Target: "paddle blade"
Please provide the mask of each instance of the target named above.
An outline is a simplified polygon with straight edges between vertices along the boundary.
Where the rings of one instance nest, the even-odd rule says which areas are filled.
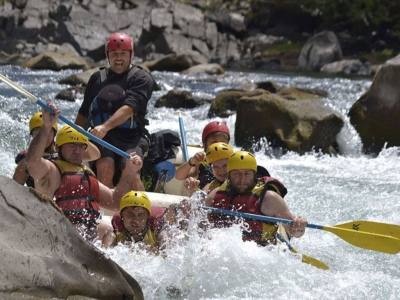
[[[293,253],[300,254],[302,258],[302,262],[313,266],[323,270],[328,270],[329,268],[330,267],[323,262],[317,259],[307,255],[301,253],[295,248],[290,244],[288,236],[284,227],[285,226],[279,225],[278,230],[276,236],[278,240],[286,244],[289,250]]]
[[[377,234],[366,232],[342,228],[327,226],[323,226],[322,230],[328,231],[336,235],[345,241],[355,246],[362,248],[376,251],[391,254],[397,254],[400,250],[400,239],[396,238],[392,236]]]
[[[354,220],[356,221],[351,221],[346,223],[340,224],[335,225],[334,227],[337,227],[346,229],[350,229],[358,231],[368,232],[378,234],[392,236],[396,238],[400,239],[400,225],[390,224],[372,221]]]
[[[327,270],[329,270],[329,266],[324,263],[321,261],[317,259],[307,255],[303,254],[302,255],[302,262],[308,264],[309,264],[320,269]]]

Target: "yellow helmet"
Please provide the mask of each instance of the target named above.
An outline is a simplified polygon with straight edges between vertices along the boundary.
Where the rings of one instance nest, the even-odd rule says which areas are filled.
[[[56,137],[56,146],[59,147],[67,143],[80,143],[84,144],[88,146],[89,142],[88,138],[82,134],[80,133],[75,129],[68,125],[64,125],[59,131]]]
[[[229,158],[227,167],[229,172],[233,170],[246,169],[252,170],[256,172],[257,170],[257,163],[254,155],[246,151],[237,151]]]
[[[36,128],[41,128],[43,125],[42,112],[37,112],[30,118],[29,125],[29,130],[31,134],[32,132],[32,130]],[[57,132],[58,126],[57,127],[57,122],[55,122],[52,127],[53,127],[54,131]]]
[[[221,142],[217,142],[219,143],[214,143],[210,145],[207,149],[206,154],[206,159],[209,164],[211,164],[218,160],[227,159],[234,153],[234,151],[231,145]]]
[[[150,200],[145,192],[137,191],[130,191],[123,196],[120,201],[120,213],[124,208],[129,207],[141,207],[145,208],[151,215],[151,202]]]

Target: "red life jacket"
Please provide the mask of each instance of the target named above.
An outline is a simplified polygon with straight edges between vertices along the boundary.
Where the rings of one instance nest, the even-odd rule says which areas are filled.
[[[67,218],[74,224],[84,224],[90,226],[95,226],[97,220],[100,215],[99,210],[98,197],[99,199],[99,184],[94,174],[90,169],[83,165],[77,165],[69,163],[63,160],[56,160],[54,162],[61,174],[61,184],[54,194],[56,204],[60,207]]]
[[[250,192],[245,194],[236,194],[230,187],[228,181],[224,182],[219,188],[214,198],[213,207],[261,215],[261,200],[264,196],[266,191],[272,190],[278,193],[283,197],[286,195],[287,191],[285,187],[277,179],[270,177],[263,177],[258,180],[256,184]],[[257,221],[246,220],[245,222],[249,225],[243,232],[243,240],[252,240],[262,245],[267,244],[271,242],[275,242],[275,235],[278,226]],[[217,227],[227,227],[236,222],[234,217],[227,216],[220,214],[210,214],[210,221]]]

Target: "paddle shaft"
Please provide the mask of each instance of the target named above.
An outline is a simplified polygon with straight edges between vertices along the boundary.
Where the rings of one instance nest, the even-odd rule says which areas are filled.
[[[86,136],[91,140],[110,150],[124,158],[129,158],[129,154],[116,147],[85,130],[79,126],[74,123],[70,121],[62,115],[60,113],[59,119],[68,125],[75,129],[82,134]],[[9,86],[20,93],[36,103],[43,108],[51,112],[51,110],[47,103],[39,99],[26,90],[3,75],[0,74],[0,79]]]
[[[180,132],[182,143],[182,149],[183,157],[184,161],[188,161],[189,157],[188,156],[188,152],[186,138],[186,132],[184,126],[183,118],[180,115],[179,117],[179,124]]]

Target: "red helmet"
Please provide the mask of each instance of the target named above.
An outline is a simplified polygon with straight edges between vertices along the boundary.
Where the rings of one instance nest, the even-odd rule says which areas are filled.
[[[228,135],[228,141],[230,138],[230,133],[226,123],[224,122],[216,121],[212,121],[205,126],[202,133],[202,141],[204,145],[205,141],[210,134],[217,132],[222,132]]]
[[[132,37],[127,34],[118,32],[116,33],[112,33],[109,37],[106,43],[106,54],[110,51],[123,50],[133,51],[133,41]]]

